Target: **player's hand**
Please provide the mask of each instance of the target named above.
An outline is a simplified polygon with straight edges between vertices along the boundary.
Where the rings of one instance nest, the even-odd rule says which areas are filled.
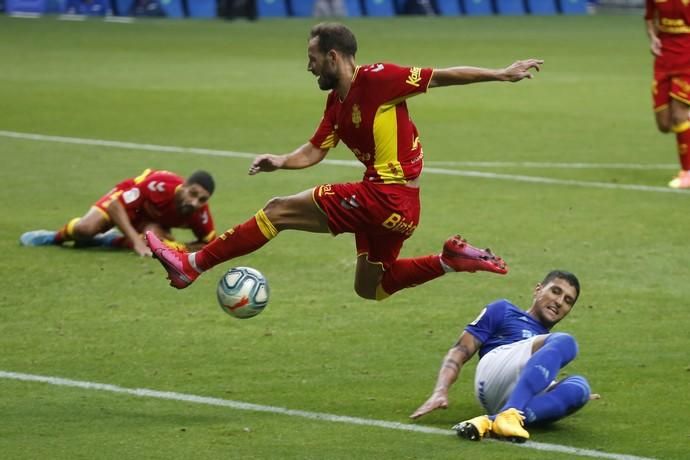
[[[152,257],[152,252],[148,246],[143,241],[136,241],[133,245],[133,249],[137,255],[141,256],[142,257]]]
[[[662,49],[661,40],[657,37],[655,36],[650,38],[650,49],[653,55],[658,57],[662,55]]]
[[[504,81],[516,82],[525,79],[531,79],[533,76],[530,70],[540,71],[541,67],[545,60],[537,59],[528,59],[516,61],[512,64],[504,69],[503,70],[503,77]]]
[[[254,175],[260,172],[271,172],[281,168],[285,160],[284,156],[268,154],[264,154],[256,157],[253,161],[248,171],[249,175]]]
[[[596,393],[591,393],[589,397],[589,400],[596,400],[601,399],[601,395]]]
[[[434,392],[427,400],[424,404],[419,407],[418,409],[409,416],[412,419],[417,419],[437,409],[447,409],[449,402],[447,393]]]

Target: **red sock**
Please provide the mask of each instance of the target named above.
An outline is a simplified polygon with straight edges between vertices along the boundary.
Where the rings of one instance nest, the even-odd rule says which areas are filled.
[[[221,235],[195,254],[195,266],[201,270],[206,270],[227,260],[253,252],[261,247],[277,235],[278,231],[268,219],[261,209],[257,214],[244,223],[236,226]]]
[[[389,269],[384,272],[380,286],[386,294],[390,295],[402,289],[419,285],[441,276],[445,273],[441,264],[439,254],[431,255],[414,258],[396,260]]]
[[[676,138],[680,163],[683,170],[688,171],[690,170],[690,155],[688,148],[690,145],[690,120],[673,127],[673,130],[676,134]]]
[[[119,236],[112,240],[111,247],[116,248],[134,249],[133,248],[133,244],[127,237],[123,236]]]

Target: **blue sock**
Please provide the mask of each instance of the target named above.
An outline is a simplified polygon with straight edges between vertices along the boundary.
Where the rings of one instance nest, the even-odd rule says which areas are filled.
[[[523,411],[530,400],[547,388],[550,383],[556,378],[560,370],[576,357],[578,349],[576,341],[571,335],[564,333],[553,333],[548,336],[543,345],[527,362],[509,399],[500,411],[513,408]]]
[[[547,423],[556,421],[575,412],[584,406],[588,402],[591,391],[590,387],[586,379],[578,375],[568,377],[557,384],[554,388],[547,392],[532,398],[524,409],[526,419],[525,424]]]

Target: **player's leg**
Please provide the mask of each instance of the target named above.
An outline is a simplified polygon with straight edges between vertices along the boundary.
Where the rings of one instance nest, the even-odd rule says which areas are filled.
[[[173,286],[180,289],[189,285],[204,271],[225,261],[256,251],[276,236],[280,231],[289,229],[321,233],[327,233],[329,229],[326,216],[316,204],[313,197],[314,188],[291,196],[272,199],[249,220],[226,231],[199,251],[190,253],[169,248],[151,232],[146,232],[146,239],[156,258],[158,258],[166,269]]]
[[[457,432],[459,436],[469,440],[477,441],[490,434],[520,442],[529,438],[529,434],[523,427],[523,417],[516,409],[500,412],[501,408],[509,398],[525,364],[531,358],[533,343],[539,337],[533,337],[529,339],[498,347],[483,356],[477,365],[474,382],[475,395],[487,414],[461,422],[453,427]],[[495,420],[499,418],[498,425],[494,427]]]
[[[652,86],[652,100],[657,128],[661,133],[670,133],[672,124],[671,121],[670,102],[671,80],[669,76],[666,72],[655,71]]]
[[[680,189],[690,189],[690,154],[689,150],[690,142],[690,121],[688,118],[690,114],[690,92],[685,92],[685,88],[690,88],[690,77],[683,79],[679,78],[673,80],[670,107],[671,129],[675,134],[678,156],[681,169],[677,177],[670,181],[668,185],[673,188]]]
[[[72,241],[76,241],[80,242],[84,245],[96,235],[101,232],[106,230],[112,226],[106,215],[99,208],[93,207],[82,217],[76,217],[72,219],[64,225],[58,231],[39,230],[27,232],[20,236],[20,240],[21,244],[27,246],[58,245]]]
[[[554,422],[567,416],[575,412],[586,405],[590,399],[591,391],[588,381],[583,377],[578,375],[574,375],[565,378],[547,391],[532,398],[524,409],[525,419],[525,423],[530,425]]]
[[[515,386],[508,400],[501,410],[512,408],[522,411],[527,404],[532,398],[546,389],[556,378],[560,370],[575,358],[578,352],[578,346],[574,337],[569,334],[559,332],[538,337],[532,344],[532,355],[525,365]]]
[[[419,221],[420,212],[418,191],[414,189],[399,188],[393,192],[381,193],[375,189],[369,190],[365,188],[360,199],[371,213],[370,221],[364,224],[365,230],[356,233],[358,261],[355,282],[355,290],[361,296],[368,299],[382,300],[400,290],[420,285],[453,271],[490,271],[503,274],[507,272],[504,262],[489,251],[475,248],[458,236],[449,238],[444,245],[441,254],[432,254],[413,258],[397,259],[404,241],[412,235]],[[393,196],[395,206],[384,206],[378,209],[378,205]]]
[[[108,205],[118,198],[120,191],[114,188],[98,199],[84,216],[72,219],[58,231],[56,239],[61,243],[69,241],[75,241],[75,245],[87,246],[92,245],[100,245],[92,240],[95,236],[110,229],[114,226],[107,211]]]

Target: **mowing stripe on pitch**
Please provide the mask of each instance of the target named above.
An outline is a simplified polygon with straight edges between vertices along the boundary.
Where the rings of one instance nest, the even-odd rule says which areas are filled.
[[[257,154],[251,153],[199,148],[161,145],[116,141],[70,137],[26,133],[0,130],[0,136],[5,137],[26,140],[84,145],[170,153],[190,154],[237,158],[254,158]],[[430,174],[470,177],[541,184],[575,186],[579,187],[666,193],[685,194],[690,196],[690,192],[664,187],[648,186],[644,185],[572,180],[532,176],[504,174],[426,167],[423,172]],[[342,160],[324,159],[323,164],[361,168],[361,163],[353,160]]]
[[[289,409],[275,406],[269,406],[217,398],[165,391],[160,391],[142,388],[128,388],[115,385],[67,379],[63,378],[5,371],[0,371],[0,378],[29,382],[36,382],[54,385],[117,393],[140,397],[153,398],[222,407],[257,412],[263,412],[333,422],[423,433],[451,436],[456,435],[453,430],[441,429],[419,425],[336,415],[332,414]],[[615,454],[566,446],[528,441],[523,444],[513,444],[516,446],[543,451],[559,452],[579,456],[617,460],[653,460],[649,458],[622,454]]]

